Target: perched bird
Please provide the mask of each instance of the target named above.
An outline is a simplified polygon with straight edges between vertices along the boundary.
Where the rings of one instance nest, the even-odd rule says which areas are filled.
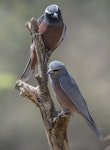
[[[61,12],[58,6],[54,4],[51,5],[50,5],[45,9],[45,13],[37,20],[37,22],[39,29],[38,28],[39,34],[40,32],[45,46],[45,49],[48,51],[46,52],[51,52],[55,49],[56,49],[59,44],[63,41],[65,35],[66,29],[66,25],[64,24]],[[34,72],[37,64],[37,60],[35,48],[35,44],[33,42],[31,45],[30,52],[30,56],[27,64],[25,68],[21,77],[21,80],[25,81],[29,80],[29,79]]]
[[[102,139],[102,135],[96,126],[94,121],[90,114],[85,101],[78,87],[78,86],[75,81],[70,75],[62,62],[58,61],[52,61],[49,65],[48,71],[47,74],[49,74],[50,83],[51,83],[54,93],[57,99],[63,108],[64,109],[69,109],[69,110],[71,113],[72,114],[76,112],[77,113],[81,115],[86,120],[88,124],[97,136],[101,139]]]

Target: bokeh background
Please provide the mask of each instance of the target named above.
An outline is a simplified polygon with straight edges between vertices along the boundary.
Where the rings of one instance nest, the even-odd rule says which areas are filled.
[[[110,1],[108,0],[18,0],[0,0],[0,150],[37,150],[35,149],[43,150],[47,150],[49,149],[41,117],[39,111],[33,103],[24,98],[20,97],[18,92],[14,88],[16,81],[20,76],[27,62],[29,55],[29,48],[31,41],[31,37],[29,31],[26,29],[25,24],[33,16],[37,18],[43,13],[46,6],[53,3],[58,4],[62,12],[64,20],[67,26],[67,31],[66,36],[63,42],[56,50],[51,57],[50,61],[55,60],[60,60],[65,64],[68,70],[77,82],[85,98],[90,111],[93,117],[104,136],[109,135],[110,133]],[[68,134],[70,149],[81,150],[109,150],[110,139],[106,142],[100,142],[86,123],[80,116],[76,115],[71,120],[68,129]],[[61,108],[52,94],[52,96],[57,109],[60,110]],[[29,82],[35,86],[34,76]]]

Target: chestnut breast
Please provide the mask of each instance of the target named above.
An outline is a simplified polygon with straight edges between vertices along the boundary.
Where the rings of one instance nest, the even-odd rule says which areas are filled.
[[[62,89],[59,85],[60,85],[59,82],[60,81],[56,81],[54,82],[53,80],[52,84],[53,90],[56,97],[58,101],[63,108],[64,109],[69,109],[72,114],[77,111],[74,105],[69,98]]]
[[[59,25],[61,24],[55,25],[57,24],[53,25],[55,24],[50,25],[45,23],[45,21],[44,21],[40,24],[39,29],[39,33],[41,33],[45,46],[46,49],[51,50],[55,48],[59,42],[62,35],[63,30],[64,26],[64,24]]]

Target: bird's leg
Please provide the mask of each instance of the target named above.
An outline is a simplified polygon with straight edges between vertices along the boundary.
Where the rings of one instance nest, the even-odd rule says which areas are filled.
[[[65,118],[65,116],[70,114],[70,110],[68,109],[64,109],[66,110],[58,111],[54,112],[53,117],[53,119],[54,117],[53,122],[59,119],[59,118],[64,116]]]
[[[65,114],[65,115],[71,112],[70,111],[69,109],[65,109],[61,111],[59,115],[61,115]]]

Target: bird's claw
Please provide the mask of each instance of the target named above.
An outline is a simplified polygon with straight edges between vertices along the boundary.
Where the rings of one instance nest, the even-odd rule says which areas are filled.
[[[62,117],[66,115],[70,114],[70,110],[69,109],[65,109],[65,110],[54,112],[53,116],[54,114],[54,117],[53,122],[57,120],[58,119],[60,118],[58,117]]]

